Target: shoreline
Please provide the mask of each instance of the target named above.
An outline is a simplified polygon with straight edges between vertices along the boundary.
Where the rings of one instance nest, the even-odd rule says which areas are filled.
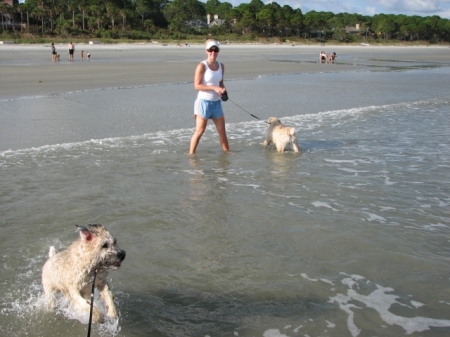
[[[61,61],[52,62],[50,44],[0,45],[0,100],[27,96],[46,95],[77,91],[121,87],[132,87],[149,85],[192,82],[195,67],[205,56],[203,48],[205,44],[194,44],[189,47],[151,43],[123,44],[76,44],[75,58],[73,62],[68,61],[67,44],[55,44],[57,51],[61,56]],[[323,72],[336,72],[378,69],[400,66],[404,69],[416,67],[425,64],[439,66],[450,66],[448,47],[437,46],[410,46],[406,47],[394,46],[342,46],[259,44],[233,44],[223,44],[219,60],[225,64],[225,80],[250,79],[268,75]],[[318,63],[318,54],[321,50],[336,51],[338,56],[334,64]],[[81,60],[80,53],[81,49],[92,54],[91,60]]]

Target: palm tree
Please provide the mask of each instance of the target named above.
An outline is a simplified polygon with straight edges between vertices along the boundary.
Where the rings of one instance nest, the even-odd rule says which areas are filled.
[[[32,13],[32,16],[36,17],[36,18],[41,20],[41,27],[42,35],[44,32],[44,22],[45,12],[42,0],[37,7],[35,7]]]
[[[117,7],[111,3],[108,3],[106,6],[107,15],[111,20],[112,28],[114,31],[114,26],[115,22],[114,19],[117,11]]]
[[[85,11],[86,5],[84,1],[78,6],[78,8],[81,12],[82,10],[82,29],[84,32],[85,28]]]
[[[122,22],[122,30],[125,31],[126,23],[126,19],[127,13],[125,9],[121,9],[119,12],[119,13],[122,17],[123,21]]]
[[[21,21],[20,23],[21,33],[23,32],[23,13],[26,9],[24,4],[23,3],[19,3],[17,7],[17,11],[20,13]]]
[[[8,5],[4,2],[3,2],[1,3],[0,4],[0,9],[2,24],[2,30],[5,29],[4,18],[3,14],[6,14],[7,13],[7,9]]]

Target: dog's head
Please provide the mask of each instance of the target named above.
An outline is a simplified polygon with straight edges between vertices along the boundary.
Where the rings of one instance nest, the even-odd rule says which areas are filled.
[[[108,232],[104,226],[97,224],[89,224],[89,228],[77,225],[77,228],[80,234],[81,248],[83,255],[85,256],[93,262],[95,268],[116,270],[121,266],[121,262],[125,259],[126,253],[125,251],[120,249],[117,245],[116,239]]]
[[[281,124],[281,120],[276,117],[270,117],[267,121],[268,124],[270,125],[274,125]]]

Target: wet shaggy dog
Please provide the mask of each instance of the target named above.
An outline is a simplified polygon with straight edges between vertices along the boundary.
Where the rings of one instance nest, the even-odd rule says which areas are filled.
[[[49,258],[44,265],[42,273],[42,281],[46,302],[49,308],[54,308],[54,294],[59,291],[70,300],[73,308],[80,312],[90,313],[90,298],[92,290],[92,282],[94,278],[94,273],[97,269],[95,286],[100,293],[100,299],[104,302],[108,317],[116,320],[117,314],[112,295],[107,282],[107,275],[110,270],[118,270],[127,253],[118,247],[114,238],[102,225],[90,224],[88,228],[81,226],[77,226],[80,237],[66,249],[56,254],[54,246],[50,247]],[[94,306],[92,318],[94,322],[103,323],[104,318],[99,309]]]
[[[283,126],[278,118],[274,117],[270,117],[267,122],[269,124],[266,133],[265,141],[263,143],[265,147],[271,143],[274,143],[276,147],[278,152],[284,152],[287,146],[290,145],[294,152],[299,152],[299,148],[297,142],[295,131],[294,127]]]

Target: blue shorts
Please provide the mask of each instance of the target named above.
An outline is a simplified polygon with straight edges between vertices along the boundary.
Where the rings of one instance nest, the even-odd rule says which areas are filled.
[[[224,116],[223,110],[222,109],[221,100],[213,101],[198,98],[195,102],[194,110],[194,114],[199,116],[205,119],[216,119],[220,118]]]

